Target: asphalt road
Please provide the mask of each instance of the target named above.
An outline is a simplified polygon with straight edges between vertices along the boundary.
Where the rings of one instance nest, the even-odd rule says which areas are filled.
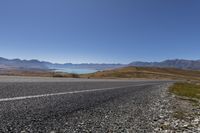
[[[161,81],[129,80],[125,81],[119,80],[107,80],[73,79],[34,78],[17,77],[0,77],[0,132],[5,133],[9,132],[13,133],[26,132],[36,133],[38,132],[51,133],[64,132],[68,133],[75,132],[129,132],[151,132],[153,128],[149,125],[155,112],[152,111],[152,104],[160,98],[160,91],[171,81]]]

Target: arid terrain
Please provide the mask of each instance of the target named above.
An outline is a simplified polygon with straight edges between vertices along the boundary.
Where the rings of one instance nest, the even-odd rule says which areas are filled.
[[[12,70],[2,71],[0,79],[1,88],[0,89],[1,93],[0,97],[1,107],[1,114],[0,118],[2,119],[0,129],[1,132],[35,132],[39,131],[44,132],[127,132],[161,132],[165,133],[176,132],[193,132],[198,133],[200,130],[200,111],[199,92],[200,71],[194,70],[187,70],[171,68],[136,67],[126,67],[117,69],[100,71],[95,73],[87,74],[75,74],[38,70]]]

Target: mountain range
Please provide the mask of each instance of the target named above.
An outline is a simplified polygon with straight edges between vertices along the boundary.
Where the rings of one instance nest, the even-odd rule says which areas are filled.
[[[32,69],[48,70],[59,69],[67,68],[80,69],[87,69],[100,70],[104,70],[117,68],[125,66],[126,65],[120,64],[103,64],[89,63],[75,64],[69,63],[61,64],[48,62],[44,61],[34,60],[28,60],[12,59],[8,59],[0,57],[0,69],[21,69],[25,70]]]
[[[0,57],[0,68],[3,69],[48,69],[48,67],[45,62],[43,62],[36,60],[28,60],[12,59],[8,59]]]
[[[153,67],[168,68],[176,68],[183,69],[196,70],[200,70],[200,60],[192,60],[178,59],[175,59],[171,60],[167,60],[160,62],[141,62],[139,61],[130,63],[129,66],[133,66],[146,67]]]
[[[8,59],[0,57],[0,69],[39,69],[48,70],[65,68],[84,69],[102,70],[113,69],[128,66],[150,67],[172,68],[188,69],[193,70],[200,70],[200,60],[193,60],[177,59],[167,60],[159,62],[144,62],[138,61],[127,64],[101,64],[91,63],[75,64],[69,63],[61,64],[48,62],[36,60],[30,60],[12,59]]]

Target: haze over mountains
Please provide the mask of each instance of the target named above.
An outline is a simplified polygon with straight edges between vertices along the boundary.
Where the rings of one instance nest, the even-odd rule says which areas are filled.
[[[46,70],[51,69],[68,68],[87,69],[100,70],[104,70],[118,68],[128,66],[132,66],[149,67],[153,67],[172,68],[188,69],[193,70],[200,70],[200,60],[189,60],[179,59],[167,60],[160,62],[140,62],[140,61],[129,63],[131,64],[91,64],[93,63],[87,64],[89,63],[77,64],[68,63],[62,64],[56,64],[49,62],[34,60],[28,60],[12,59],[8,59],[0,57],[0,68],[3,69],[27,69],[25,70],[32,69],[42,69]]]
[[[192,60],[178,59],[175,59],[171,60],[167,60],[160,62],[141,62],[139,61],[130,63],[129,65],[132,66],[150,67],[154,67],[169,68],[176,68],[183,69],[196,70],[200,70],[200,60]]]
[[[48,66],[46,66],[45,62],[41,62],[37,60],[28,60],[12,59],[8,59],[0,57],[0,68],[5,69],[48,69]]]
[[[56,69],[69,68],[80,69],[78,68],[84,69],[85,67],[85,69],[102,70],[117,68],[122,67],[127,65],[119,64],[101,64],[89,63],[75,64],[69,63],[61,64],[48,62],[44,61],[34,60],[28,60],[12,59],[8,59],[0,57],[0,68],[5,69],[27,69],[25,70],[32,69],[45,69],[43,70],[50,69]]]

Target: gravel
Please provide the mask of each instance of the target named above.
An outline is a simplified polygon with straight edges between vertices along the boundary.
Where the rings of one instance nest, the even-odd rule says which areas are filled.
[[[154,126],[155,124],[154,132],[163,133],[200,133],[200,105],[199,103],[195,103],[195,105],[193,102],[189,101],[183,97],[179,97],[172,94],[168,92],[168,88],[161,93],[161,95],[163,100],[161,101],[159,101],[158,111],[159,117],[156,117]]]

